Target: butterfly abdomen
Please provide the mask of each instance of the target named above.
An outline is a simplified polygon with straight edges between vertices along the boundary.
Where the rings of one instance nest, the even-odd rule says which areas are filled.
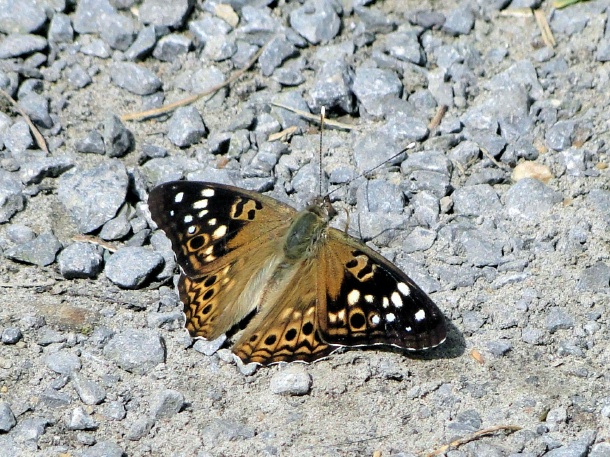
[[[284,244],[284,252],[287,261],[293,261],[293,262],[307,258],[313,255],[313,248],[317,245],[317,241],[322,237],[327,225],[326,221],[320,213],[319,208],[312,206],[300,212],[291,225],[287,233]]]

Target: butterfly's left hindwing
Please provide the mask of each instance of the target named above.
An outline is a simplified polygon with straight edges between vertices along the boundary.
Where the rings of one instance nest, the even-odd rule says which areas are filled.
[[[446,330],[442,313],[427,295],[405,274],[394,265],[359,241],[336,229],[329,229],[327,247],[321,252],[319,282],[318,300],[320,304],[318,315],[319,329],[322,340],[329,344],[349,346],[361,346],[379,344],[392,345],[411,350],[421,350],[439,345],[446,337]]]

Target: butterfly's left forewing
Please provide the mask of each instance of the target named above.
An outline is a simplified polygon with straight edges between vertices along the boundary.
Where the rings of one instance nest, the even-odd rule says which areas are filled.
[[[436,305],[410,278],[394,265],[359,241],[338,230],[330,228],[324,248],[320,251],[320,268],[318,276],[318,320],[320,336],[325,343],[347,346],[360,346],[380,344],[391,345],[410,350],[418,350],[437,346],[446,339],[446,329],[442,314]]]

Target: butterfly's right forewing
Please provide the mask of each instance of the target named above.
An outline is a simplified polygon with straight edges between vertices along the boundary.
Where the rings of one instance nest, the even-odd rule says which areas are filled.
[[[256,307],[256,298],[248,295],[250,289],[254,293],[265,285],[258,283],[258,276],[273,260],[282,236],[296,211],[292,208],[268,197],[241,189],[212,183],[176,181],[163,184],[150,191],[149,208],[153,219],[170,240],[182,273],[179,283],[179,290],[187,320],[186,325],[191,335],[213,339],[226,332]]]

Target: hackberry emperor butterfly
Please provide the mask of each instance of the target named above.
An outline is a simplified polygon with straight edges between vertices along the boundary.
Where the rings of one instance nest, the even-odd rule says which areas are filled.
[[[255,310],[257,312],[234,344],[233,351],[245,362],[268,364],[283,361],[312,361],[327,355],[339,346],[391,345],[410,350],[418,350],[437,346],[445,340],[446,330],[442,314],[428,296],[406,275],[391,263],[358,240],[339,230],[329,227],[329,203],[320,202],[300,211],[265,195],[234,187],[214,183],[176,181],[160,185],[150,192],[149,206],[153,219],[169,238],[181,269],[178,288],[186,316],[186,326],[192,336],[214,339],[232,328]]]

